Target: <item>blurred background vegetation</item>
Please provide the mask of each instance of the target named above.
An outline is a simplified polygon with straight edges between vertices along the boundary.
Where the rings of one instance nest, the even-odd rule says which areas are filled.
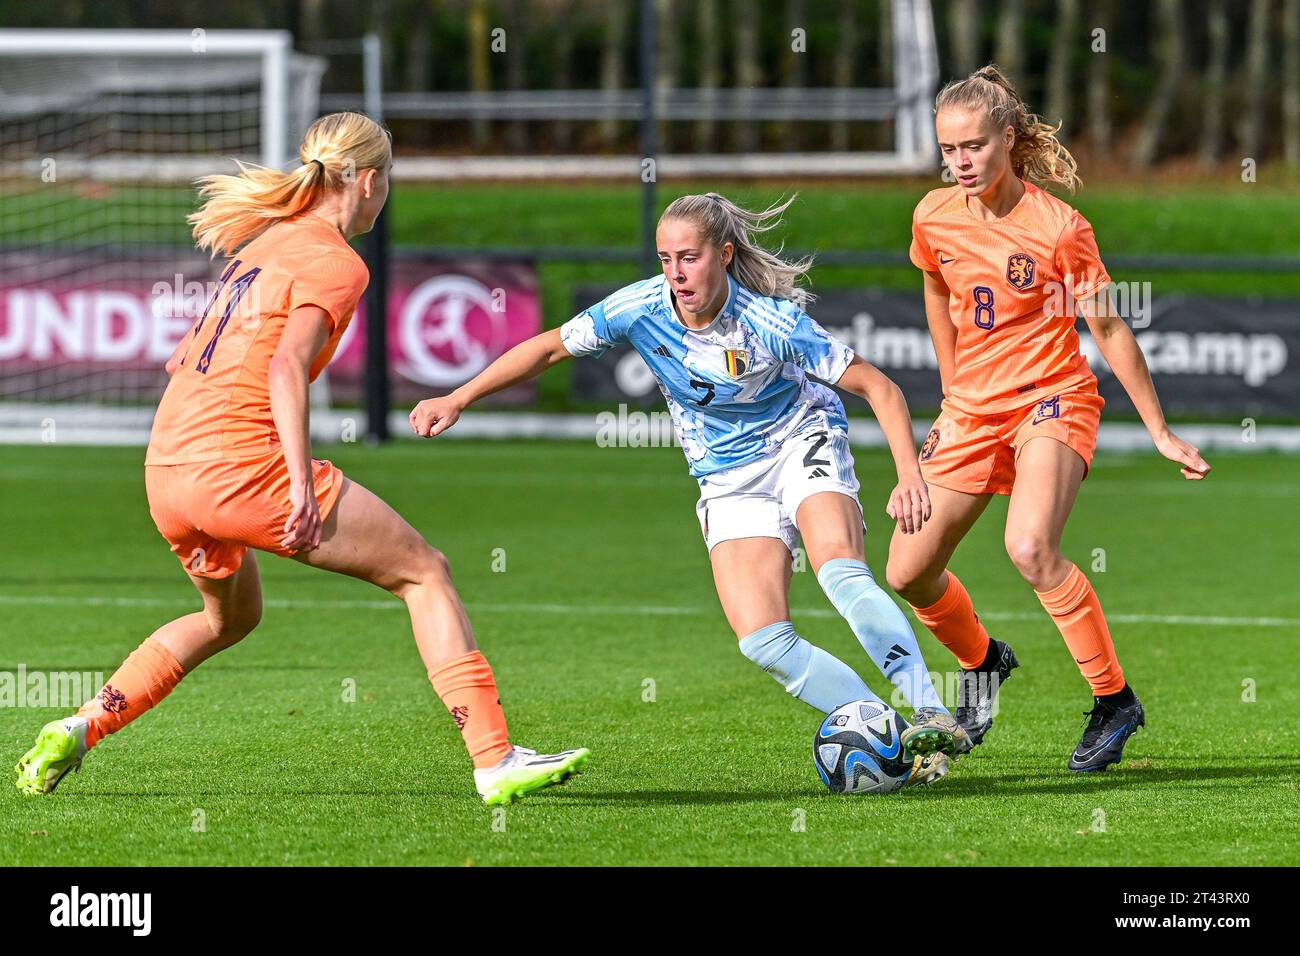
[[[1300,0],[932,0],[942,79],[957,77],[994,60],[1016,81],[1033,108],[1063,127],[1063,135],[1095,173],[1127,173],[1161,164],[1182,176],[1248,159],[1300,166]],[[218,5],[200,0],[0,0],[0,22],[9,27],[288,29],[300,50],[327,49],[329,41],[375,32],[382,38],[386,92],[635,88],[637,81],[637,1],[620,0],[229,0]],[[643,0],[654,4],[660,27],[656,84],[661,88],[865,87],[893,85],[889,0]],[[420,152],[627,152],[637,141],[633,122],[394,122],[401,149]],[[893,134],[886,124],[703,121],[666,124],[660,135],[663,152],[854,149],[877,148]],[[325,93],[361,90],[359,58],[338,56],[325,76]],[[490,36],[504,28],[506,51],[493,53]],[[797,53],[791,37],[802,29],[806,51]]]

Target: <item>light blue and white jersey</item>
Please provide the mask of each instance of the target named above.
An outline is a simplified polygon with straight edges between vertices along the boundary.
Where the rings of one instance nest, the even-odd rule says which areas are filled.
[[[693,476],[699,478],[771,456],[789,436],[812,424],[846,430],[847,421],[842,403],[834,390],[809,378],[835,383],[849,365],[854,352],[827,332],[793,302],[751,292],[728,274],[729,292],[725,305],[707,328],[696,330],[685,327],[675,315],[669,283],[662,275],[627,286],[566,322],[561,329],[564,346],[574,356],[599,355],[615,344],[630,344],[642,356],[658,381]]]

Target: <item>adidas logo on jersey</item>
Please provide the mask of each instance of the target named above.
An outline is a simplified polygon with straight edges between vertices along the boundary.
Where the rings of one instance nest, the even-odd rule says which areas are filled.
[[[671,359],[672,355],[665,345],[659,345],[653,351],[653,353],[667,359]]]

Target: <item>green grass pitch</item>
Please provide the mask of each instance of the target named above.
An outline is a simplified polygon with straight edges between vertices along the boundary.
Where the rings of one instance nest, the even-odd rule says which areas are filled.
[[[367,585],[264,556],[265,621],[250,638],[194,671],[160,707],[104,742],[50,799],[24,798],[8,785],[0,799],[0,844],[6,865],[362,864],[820,864],[825,865],[1294,864],[1300,801],[1298,544],[1293,460],[1269,455],[1212,456],[1212,478],[1190,485],[1156,455],[1099,455],[1066,533],[1065,553],[1089,572],[1109,613],[1126,672],[1148,708],[1148,727],[1130,742],[1123,765],[1096,776],[1070,775],[1063,766],[1081,731],[1089,694],[1058,635],[1001,548],[1005,498],[992,505],[954,560],[992,632],[1014,644],[1021,661],[988,741],[935,788],[883,797],[842,797],[825,792],[810,762],[816,716],[740,655],[719,611],[693,510],[694,489],[678,449],[607,449],[584,443],[442,441],[371,449],[356,444],[317,449],[391,502],[446,553],[501,688],[514,739],[535,748],[591,747],[590,772],[494,815],[475,796],[460,739],[429,688],[399,603]],[[5,518],[0,563],[0,671],[111,671],[153,628],[198,602],[146,513],[140,449],[0,448]],[[880,693],[884,684],[807,572],[795,575],[791,604],[799,631],[854,665]],[[857,460],[870,527],[867,557],[882,575],[890,523],[882,513],[893,471],[884,452],[859,450]],[[0,738],[12,766],[42,724],[66,709],[0,707]],[[931,669],[952,670],[951,657],[917,624]],[[355,703],[343,700],[347,680],[356,681]]]

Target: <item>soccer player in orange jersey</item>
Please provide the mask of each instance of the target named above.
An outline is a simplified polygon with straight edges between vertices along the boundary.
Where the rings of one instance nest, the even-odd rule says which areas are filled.
[[[1035,183],[1077,187],[1076,164],[1051,127],[1032,114],[1001,72],[991,65],[943,88],[936,101],[936,132],[943,159],[957,185],[932,191],[915,208],[910,258],[924,273],[925,309],[939,363],[944,401],[919,455],[932,506],[932,517],[916,535],[893,534],[886,579],[912,606],[918,618],[959,660],[964,672],[956,716],[976,744],[989,730],[997,687],[1019,665],[1009,645],[989,638],[962,583],[947,567],[953,552],[996,493],[1010,496],[1005,535],[1006,551],[1059,629],[1095,698],[1083,736],[1067,765],[1074,771],[1102,770],[1120,760],[1124,743],[1145,721],[1142,705],[1125,680],[1102,608],[1088,578],[1059,550],[1062,532],[1092,459],[1103,400],[1080,346],[1074,322],[1081,311],[1103,356],[1132,400],[1161,455],[1179,464],[1186,480],[1201,480],[1211,470],[1197,450],[1168,429],[1141,349],[1110,303],[1108,276],[1089,223],[1069,205]]]
[[[203,609],[161,626],[130,655],[100,691],[73,716],[47,725],[17,768],[19,789],[30,794],[50,793],[91,747],[156,705],[203,660],[243,639],[260,621],[263,598],[254,548],[371,582],[406,602],[417,646],[434,689],[452,715],[472,759],[476,787],[488,804],[502,803],[575,774],[589,755],[585,749],[544,756],[511,744],[491,667],[478,648],[444,557],[391,508],[329,462],[311,458],[307,387],[329,363],[368,282],[368,270],[347,239],[370,230],[386,199],[392,159],[389,135],[359,112],[329,114],[312,124],[299,150],[301,163],[294,171],[243,167],[237,176],[211,176],[202,181],[203,207],[190,217],[198,245],[228,258],[206,306],[165,367],[171,379],[157,411],[144,466],[150,514],[202,597]]]

